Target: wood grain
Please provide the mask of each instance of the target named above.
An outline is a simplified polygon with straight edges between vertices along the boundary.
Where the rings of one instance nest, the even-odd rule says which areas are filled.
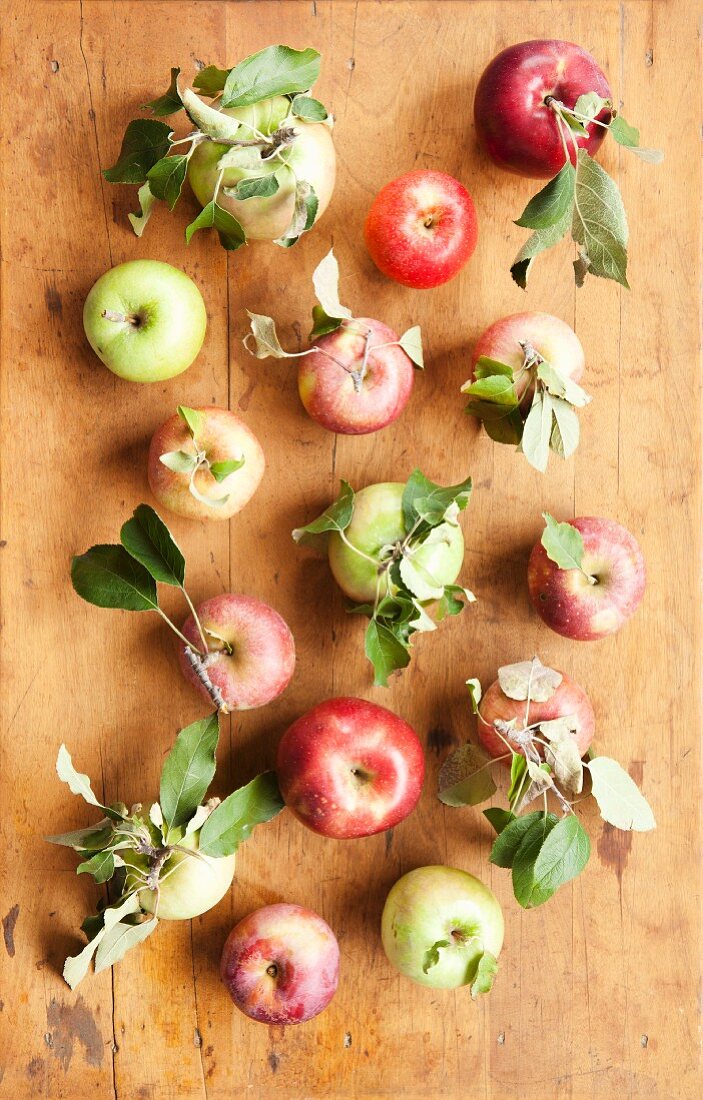
[[[252,1098],[543,1099],[698,1096],[701,1090],[696,998],[700,968],[700,347],[700,194],[697,5],[678,0],[532,2],[195,2],[39,0],[6,5],[3,29],[1,504],[3,858],[0,1011],[0,1096],[145,1100]],[[240,412],[264,443],[268,471],[254,503],[229,525],[173,520],[196,598],[234,589],[271,601],[295,631],[299,657],[296,680],[280,700],[223,727],[217,785],[222,794],[274,761],[277,738],[290,721],[323,697],[350,692],[388,704],[414,724],[427,747],[428,781],[419,810],[391,834],[350,843],[323,841],[283,815],[241,850],[235,889],[215,910],[190,924],[167,926],[117,968],[68,991],[59,972],[97,890],[75,874],[72,855],[43,843],[42,834],[87,823],[91,814],[58,783],[52,768],[61,739],[104,794],[130,802],[151,796],[176,729],[202,714],[202,705],[178,675],[170,638],[151,617],[100,612],[75,598],[68,577],[70,554],[114,537],[122,520],[148,495],[144,461],[151,432],[178,404],[220,403]],[[228,257],[206,233],[183,245],[187,210],[156,213],[141,243],[125,223],[133,192],[100,181],[137,106],[165,86],[169,66],[232,62],[274,41],[318,47],[324,56],[319,93],[335,114],[340,177],[332,206],[315,232],[287,254],[261,244]],[[595,846],[587,871],[541,910],[519,911],[505,873],[487,864],[491,831],[476,812],[444,809],[433,795],[439,761],[471,730],[462,681],[536,652],[583,683],[597,707],[597,746],[619,758],[641,782],[658,816],[656,834],[621,837],[584,812]],[[472,91],[487,59],[511,41],[540,36],[572,38],[594,52],[646,143],[666,148],[666,165],[653,169],[606,143],[602,162],[620,181],[631,223],[631,293],[595,280],[574,292],[566,249],[541,260],[526,297],[506,274],[523,232],[512,225],[532,186],[498,172],[476,149],[471,118]],[[346,616],[325,564],[292,547],[289,531],[328,503],[341,476],[356,485],[405,477],[416,464],[438,479],[473,475],[476,490],[466,517],[465,581],[481,598],[474,608],[417,643],[411,668],[387,690],[371,688],[357,620]],[[288,344],[300,339],[311,304],[310,273],[332,241],[341,262],[343,301],[398,328],[422,323],[429,364],[402,419],[378,436],[336,439],[313,425],[299,407],[293,375],[284,363],[254,363],[243,350],[244,308],[275,314]],[[573,323],[587,351],[588,406],[578,455],[541,476],[465,422],[459,393],[472,340],[496,317],[525,308],[545,309]],[[417,989],[388,968],[379,943],[379,917],[387,890],[402,872],[429,861],[461,866],[488,881],[505,906],[506,941],[496,990],[477,1006],[465,994]],[[641,538],[650,574],[645,604],[621,634],[593,645],[571,644],[543,628],[528,606],[524,567],[545,507],[561,517],[596,513],[619,519]],[[210,317],[205,347],[189,373],[163,385],[137,388],[111,376],[92,355],[81,330],[81,306],[90,284],[110,265],[140,255],[168,260],[185,269],[202,287]],[[340,990],[327,1012],[306,1026],[284,1030],[251,1024],[233,1010],[216,974],[221,944],[234,921],[258,905],[284,899],[312,906],[336,928],[343,956]],[[360,232],[371,197],[387,179],[415,166],[440,167],[462,178],[475,196],[482,231],[476,255],[462,276],[435,292],[415,293],[383,281],[366,256]]]

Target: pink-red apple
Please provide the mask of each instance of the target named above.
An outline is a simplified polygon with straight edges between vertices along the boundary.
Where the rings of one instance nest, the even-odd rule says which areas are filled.
[[[197,615],[206,637],[209,652],[202,662],[210,682],[219,690],[228,710],[246,710],[265,705],[285,690],[293,675],[295,667],[295,646],[291,631],[281,616],[270,606],[252,597],[236,594],[222,594],[207,600],[197,608]],[[207,700],[212,698],[198,677],[187,655],[185,645],[179,649],[180,666],[185,677]],[[191,615],[183,625],[183,633],[197,651],[203,647],[196,622]]]
[[[298,385],[301,401],[311,418],[328,430],[342,434],[365,434],[379,430],[395,420],[403,412],[412,391],[414,372],[413,362],[398,344],[398,335],[383,323],[369,318],[354,318],[333,332],[316,338],[314,348],[299,361]]]
[[[578,45],[559,40],[531,40],[508,47],[492,60],[480,78],[474,101],[474,113],[477,136],[491,159],[499,166],[520,175],[532,178],[551,178],[559,172],[566,160],[559,122],[550,102],[554,100],[572,109],[580,96],[593,91],[605,100],[613,100],[607,79],[593,57]],[[605,107],[594,120],[585,124],[587,134],[575,132],[573,136],[578,146],[594,156],[607,130],[596,122],[609,123],[612,113]],[[565,139],[571,161],[576,161],[571,136]]]
[[[478,234],[476,212],[471,195],[460,182],[446,173],[433,170],[415,170],[398,177],[384,186],[373,201],[365,225],[365,239],[370,256],[380,271],[388,277],[404,285],[420,289],[436,287],[453,278],[470,258],[475,248]]]
[[[575,382],[580,380],[584,372],[585,360],[583,348],[579,339],[571,327],[560,319],[547,313],[529,311],[506,316],[493,323],[480,336],[472,351],[472,374],[480,358],[486,357],[512,367],[517,395],[521,398],[530,387],[531,377],[528,371],[520,373],[526,358],[526,348],[534,350],[539,356]]]
[[[309,1020],[324,1010],[334,995],[338,984],[339,948],[334,934],[327,923],[315,912],[297,905],[281,903],[260,908],[247,916],[232,929],[225,943],[221,960],[221,977],[235,1005],[252,1020],[274,1025],[298,1024]]]
[[[575,736],[580,757],[583,757],[592,742],[595,730],[595,714],[589,698],[581,686],[565,674],[561,672],[562,680],[550,698],[541,702],[530,700],[528,724],[574,716]],[[485,692],[480,703],[480,713],[477,719],[477,731],[482,746],[494,757],[504,756],[508,751],[504,741],[497,733],[494,724],[495,720],[507,722],[517,719],[516,731],[525,727],[526,701],[511,699],[503,692],[499,680],[495,680]],[[520,745],[511,741],[511,746],[518,752],[524,753]],[[505,733],[505,738],[510,741],[510,733]],[[505,760],[507,766],[511,760]]]
[[[420,797],[424,776],[424,752],[416,733],[408,723],[384,707],[357,698],[339,697],[320,703],[290,726],[280,742],[276,769],[282,795],[288,807],[303,824],[321,835],[342,839],[368,836],[394,827],[412,812]]]
[[[559,634],[575,640],[595,640],[616,632],[636,610],[644,594],[646,575],[644,557],[634,536],[623,526],[612,520],[596,517],[582,517],[567,522],[581,533],[584,553],[580,568],[562,568],[550,558],[540,541],[533,547],[528,564],[528,585],[532,603],[546,624]]]

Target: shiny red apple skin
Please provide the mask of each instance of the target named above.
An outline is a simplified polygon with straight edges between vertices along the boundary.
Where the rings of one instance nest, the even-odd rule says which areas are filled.
[[[400,416],[410,397],[414,379],[413,363],[403,349],[397,346],[398,335],[385,324],[370,318],[356,318],[336,331],[315,339],[315,345],[321,350],[313,351],[299,360],[298,385],[301,400],[310,417],[326,429],[339,434],[353,435],[370,433],[385,427]],[[370,350],[367,360],[367,369],[357,393],[350,371],[360,368],[363,358],[366,330],[370,330],[369,348],[379,347],[378,351]]]
[[[418,289],[427,289],[446,283],[460,271],[474,252],[478,235],[477,215],[471,195],[459,181],[447,173],[431,170],[415,170],[398,177],[384,186],[374,199],[365,223],[365,240],[371,258],[383,274],[401,284]]]
[[[568,107],[573,107],[580,95],[592,92],[612,101],[612,95],[607,79],[593,57],[578,45],[559,40],[531,40],[508,47],[491,61],[480,78],[474,101],[474,116],[478,139],[495,164],[519,175],[535,179],[555,177],[566,161],[555,112],[545,102],[545,97],[552,96]],[[577,145],[594,157],[607,131],[591,121],[587,126],[588,135],[573,133]],[[610,110],[604,109],[596,118],[607,125],[611,118]],[[566,139],[572,164],[576,156],[571,139],[567,133]]]
[[[524,353],[519,341],[527,341],[548,362],[574,381],[579,382],[584,372],[585,364],[584,350],[578,337],[571,327],[559,318],[543,312],[526,311],[501,318],[488,327],[478,339],[472,351],[472,376],[480,357],[487,357],[510,366],[517,376],[524,359]],[[521,398],[524,394],[529,380],[527,374],[521,379],[516,379],[516,391]]]
[[[205,631],[211,655],[207,669],[209,679],[220,691],[229,710],[249,710],[265,705],[283,692],[290,682],[295,671],[295,646],[292,633],[283,618],[270,606],[250,596],[235,594],[222,594],[205,601],[197,609],[198,617]],[[210,703],[210,696],[198,679],[185,655],[185,645],[179,646],[179,663],[184,676]],[[183,634],[197,648],[202,649],[202,643],[194,620],[191,615],[182,627]],[[231,656],[219,638],[224,638],[234,650]],[[219,637],[206,633],[209,629],[214,630]]]
[[[598,580],[593,586],[580,570],[561,570],[549,557],[540,541],[533,547],[528,564],[528,583],[530,597],[535,608],[547,625],[557,633],[573,640],[587,641],[600,639],[619,630],[636,610],[643,596],[646,583],[646,568],[643,554],[634,536],[624,527],[613,520],[597,517],[584,517],[567,521],[581,532],[584,546],[583,570]]]
[[[290,726],[280,742],[276,770],[283,798],[294,816],[311,830],[328,837],[347,839],[373,835],[395,826],[412,812],[420,798],[425,772],[424,752],[416,733],[408,723],[384,707],[354,697],[338,697],[320,703]]]
[[[562,672],[562,681],[551,697],[543,702],[531,702],[529,710],[529,724],[574,715],[577,723],[576,739],[580,755],[584,756],[593,739],[595,731],[595,714],[589,697],[581,686]],[[511,699],[503,693],[499,681],[495,680],[483,695],[480,705],[481,716],[477,716],[477,731],[481,744],[491,756],[498,757],[509,752],[505,744],[494,730],[493,723],[497,718],[507,722],[517,717],[520,728],[524,728],[526,702]],[[513,745],[514,750],[524,753],[518,745]]]
[[[251,1019],[273,1025],[299,1024],[311,1019],[325,1009],[334,995],[338,983],[339,949],[336,937],[327,923],[315,912],[297,905],[281,903],[260,908],[248,915],[233,928],[224,944],[220,969],[221,977],[236,1006]]]

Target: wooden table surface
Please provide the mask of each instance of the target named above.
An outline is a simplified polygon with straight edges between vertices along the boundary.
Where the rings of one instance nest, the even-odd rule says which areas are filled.
[[[700,964],[699,428],[698,349],[700,190],[696,3],[643,0],[564,2],[201,2],[18,0],[3,7],[2,361],[3,897],[0,1075],[2,1096],[136,1100],[272,1098],[587,1098],[700,1096],[696,997]],[[131,802],[155,796],[162,761],[177,729],[203,714],[203,704],[179,676],[171,635],[152,617],[97,611],[74,596],[69,579],[70,554],[117,536],[119,524],[148,493],[144,466],[150,434],[177,405],[211,402],[239,411],[264,443],[268,471],[255,500],[230,524],[169,519],[188,560],[194,597],[241,590],[271,602],[291,624],[300,656],[293,685],[272,706],[223,722],[216,789],[223,794],[275,761],[277,739],[290,721],[323,698],[349,692],[389,705],[415,725],[427,749],[428,779],[418,811],[392,833],[350,843],[319,839],[284,813],[241,850],[235,887],[215,910],[189,924],[165,924],[118,967],[69,991],[59,973],[99,889],[75,872],[73,853],[44,844],[41,835],[88,823],[93,815],[55,778],[54,761],[62,739],[105,797]],[[139,104],[166,88],[169,65],[226,64],[278,40],[324,54],[319,93],[335,113],[339,179],[331,208],[314,231],[289,253],[261,243],[229,256],[204,232],[186,249],[182,236],[192,198],[173,217],[160,208],[140,242],[125,221],[135,193],[100,180]],[[641,783],[658,819],[656,833],[631,836],[604,828],[590,807],[582,814],[595,842],[587,871],[541,909],[523,913],[512,897],[508,874],[488,864],[491,830],[478,811],[445,809],[435,798],[438,763],[472,728],[463,681],[536,652],[583,683],[597,708],[596,748],[618,757]],[[575,292],[566,247],[539,261],[527,295],[512,285],[507,269],[525,233],[513,225],[533,185],[497,171],[476,148],[472,120],[473,89],[484,64],[507,43],[543,36],[571,39],[595,53],[645,143],[665,148],[665,165],[652,168],[607,142],[601,159],[620,182],[631,223],[631,293],[594,278]],[[417,642],[411,668],[387,690],[371,688],[359,620],[348,616],[325,563],[292,546],[289,530],[326,506],[342,476],[355,485],[406,477],[416,464],[439,481],[473,474],[475,491],[464,521],[467,543],[463,580],[480,596],[477,606]],[[312,302],[310,272],[332,242],[341,262],[343,300],[399,329],[422,323],[428,361],[403,418],[378,435],[334,438],[305,418],[288,364],[252,361],[243,351],[244,308],[277,315],[283,337],[294,344]],[[573,461],[552,460],[544,476],[476,430],[462,412],[470,344],[490,321],[526,307],[556,313],[575,327],[585,347],[591,404],[582,414],[582,443]],[[389,968],[380,946],[379,919],[385,893],[402,872],[431,861],[460,866],[488,881],[505,907],[506,937],[497,984],[489,999],[416,987]],[[625,630],[596,644],[570,643],[543,627],[528,603],[525,566],[545,508],[561,518],[598,513],[624,522],[642,541],[650,578],[643,605]],[[187,375],[141,388],[113,377],[92,354],[82,332],[81,307],[90,285],[110,265],[136,257],[162,258],[184,268],[202,287],[210,320],[204,349]],[[339,992],[325,1014],[300,1028],[267,1028],[234,1011],[217,973],[221,946],[233,922],[257,906],[285,899],[315,908],[340,937],[342,964]],[[436,291],[414,292],[384,281],[367,258],[360,231],[371,198],[385,181],[412,167],[443,168],[463,180],[476,199],[481,231],[477,253],[460,277]]]

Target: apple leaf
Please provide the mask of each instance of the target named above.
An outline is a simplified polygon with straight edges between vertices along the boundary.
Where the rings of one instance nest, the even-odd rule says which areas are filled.
[[[498,677],[501,690],[509,698],[517,701],[530,700],[536,702],[545,702],[550,699],[561,683],[563,678],[560,673],[542,664],[536,655],[531,661],[520,662],[499,668]]]
[[[420,369],[424,369],[424,360],[420,326],[416,325],[405,331],[399,339],[399,345],[412,361],[414,365]]]
[[[304,180],[296,180],[294,208],[291,222],[283,236],[273,242],[283,247],[290,247],[295,244],[302,234],[310,230],[316,219],[319,203],[318,198],[312,185]]]
[[[350,310],[339,302],[339,267],[334,253],[332,248],[317,266],[312,275],[315,296],[327,317],[341,320],[353,318]]]
[[[498,961],[495,956],[488,952],[484,952],[479,959],[475,977],[471,985],[471,995],[474,1000],[480,995],[489,993],[493,986],[498,969]]]
[[[70,988],[74,989],[85,976],[87,972],[94,954],[106,934],[124,917],[139,912],[139,901],[136,893],[131,893],[123,900],[105,909],[102,913],[95,917],[87,918],[83,923],[83,928],[88,936],[88,928],[94,931],[89,937],[88,943],[78,955],[65,959],[63,971],[63,976]]]
[[[199,851],[214,858],[228,856],[236,852],[240,844],[250,836],[254,827],[275,817],[285,806],[275,773],[271,771],[261,774],[230,795],[212,811],[202,826],[199,841]]]
[[[295,529],[292,533],[293,539],[298,543],[319,548],[319,540],[316,536],[325,535],[332,531],[343,531],[350,525],[353,515],[355,493],[347,481],[341,480],[342,490],[338,499],[323,512],[320,516],[303,527]]]
[[[532,870],[533,883],[528,902],[518,899],[524,907],[535,907],[553,895],[558,888],[579,875],[586,865],[590,856],[590,840],[575,814],[569,814],[550,829],[539,849]]]
[[[93,876],[97,884],[101,884],[112,878],[117,867],[124,866],[124,861],[109,850],[103,850],[96,853],[89,859],[79,864],[76,870],[76,874],[88,873]]]
[[[130,556],[147,569],[155,581],[182,588],[185,577],[185,560],[171,533],[166,525],[152,507],[141,503],[135,510],[132,518],[123,525],[120,534],[121,543]]]
[[[198,216],[187,226],[185,232],[186,242],[189,244],[195,232],[205,228],[213,228],[217,231],[222,246],[227,250],[235,250],[246,243],[246,237],[243,229],[237,219],[212,199],[202,210]]]
[[[146,182],[149,170],[166,155],[170,148],[172,139],[172,129],[166,124],[153,119],[138,119],[129,122],[124,135],[121,149],[117,162],[110,168],[103,171],[104,178],[111,183],[142,184]]]
[[[555,814],[538,813],[537,818],[524,834],[512,860],[512,879],[514,896],[523,908],[532,908],[547,901],[557,888],[550,889],[546,881],[543,886],[538,883],[535,870],[535,864],[542,848],[551,833],[560,824]],[[510,826],[497,839],[497,844],[514,826]]]
[[[204,797],[215,773],[215,755],[219,734],[218,712],[195,722],[180,731],[163,767],[160,784],[160,803],[166,830],[166,841],[170,831],[185,824],[196,810]]]
[[[77,851],[98,851],[104,849],[109,843],[114,833],[110,819],[105,818],[94,825],[62,834],[51,835],[44,838],[46,842],[70,847]]]
[[[597,276],[613,279],[629,290],[626,274],[628,230],[625,212],[621,196],[616,184],[597,161],[590,157],[584,149],[580,149],[578,155],[573,213],[572,234],[588,261],[588,271]]]
[[[591,120],[599,115],[603,109],[612,107],[610,100],[604,99],[598,94],[594,92],[590,92],[580,95],[574,105],[573,111],[578,115],[582,115]]]
[[[516,816],[509,810],[498,807],[490,807],[482,812],[492,826],[497,834],[502,833],[513,821],[517,820]]]
[[[177,79],[181,71],[179,67],[172,67],[170,84],[166,93],[158,98],[143,105],[143,109],[151,109],[152,114],[156,116],[168,116],[180,111],[183,107],[177,84]]]
[[[552,427],[553,408],[551,396],[545,390],[537,390],[535,394],[524,426],[521,444],[522,451],[530,464],[540,472],[544,472],[547,467]]]
[[[180,197],[187,170],[188,156],[184,155],[173,155],[162,158],[150,169],[147,178],[151,192],[157,198],[167,202],[169,209],[173,210]]]
[[[515,753],[512,758],[511,763],[511,780],[507,797],[511,806],[523,787],[527,766],[526,758],[521,753]]]
[[[535,230],[519,252],[510,268],[510,272],[513,279],[522,289],[526,289],[530,270],[535,258],[541,253],[559,242],[570,229],[572,222],[572,211],[570,207],[557,222],[543,229]]]
[[[399,564],[400,575],[406,588],[420,600],[426,601],[439,599],[444,593],[444,586],[436,582],[422,565],[411,556],[403,556]]]
[[[423,973],[427,974],[429,970],[438,964],[441,950],[450,946],[450,941],[446,940],[438,940],[427,949],[425,953],[422,967]]]
[[[243,341],[245,347],[256,359],[264,359],[269,357],[278,358],[289,358],[294,357],[282,348],[279,341],[274,320],[270,317],[246,311],[250,320],[251,332],[247,334]],[[249,345],[253,336],[254,348]]]
[[[511,868],[517,853],[523,840],[533,825],[539,822],[544,817],[541,812],[536,811],[520,817],[511,816],[513,820],[504,824],[493,844],[490,855],[490,862],[497,866],[504,868]],[[556,815],[550,815],[553,819],[555,825],[558,820]],[[489,811],[483,811],[487,817]],[[501,811],[504,814],[510,811]]]
[[[513,368],[506,364],[486,356],[480,356],[477,361],[473,373],[474,379],[478,380],[497,375],[506,377],[513,381],[514,377]],[[469,381],[462,388],[462,392],[466,392],[468,388],[473,382]]]
[[[264,176],[252,178],[245,178],[238,181],[236,186],[222,188],[225,194],[235,199],[244,201],[253,198],[265,198],[273,196],[279,189],[279,182],[275,172]]]
[[[223,89],[222,106],[228,108],[249,105],[279,95],[291,95],[308,91],[318,79],[320,67],[320,55],[316,50],[308,48],[299,52],[285,45],[274,45],[266,48],[248,57],[239,63],[229,72]]]
[[[479,715],[479,706],[482,696],[482,689],[480,681],[476,678],[471,678],[465,682],[468,690],[472,711],[475,715]]]
[[[71,576],[74,589],[81,598],[96,606],[133,611],[147,611],[159,608],[155,582],[147,570],[130,556],[121,545],[96,545],[81,555],[75,556],[72,561]]]
[[[431,528],[440,525],[452,517],[456,524],[455,513],[465,509],[470,499],[472,488],[472,480],[469,476],[463,481],[455,485],[443,487],[429,480],[417,467],[410,476],[405,486],[402,498],[403,519],[407,534],[422,521]]]
[[[185,88],[181,94],[182,102],[188,116],[196,129],[214,141],[222,140],[231,141],[237,136],[240,128],[239,120],[206,103],[190,88]],[[223,167],[218,163],[218,168]],[[247,137],[250,135],[247,129]]]
[[[541,543],[548,556],[560,569],[567,570],[576,569],[583,572],[582,564],[584,555],[584,548],[583,539],[580,531],[570,523],[566,522],[559,523],[550,514],[545,512],[543,516],[546,525],[541,537]]]
[[[599,756],[590,760],[586,765],[591,773],[592,785],[592,793],[598,805],[601,816],[604,820],[618,829],[640,831],[648,831],[656,827],[654,815],[648,803],[627,771],[616,761],[607,757]]]
[[[524,228],[543,230],[560,223],[566,217],[570,216],[573,206],[576,174],[573,166],[569,160],[554,178],[530,200],[521,216],[514,224]]]
[[[92,789],[90,780],[87,774],[77,772],[72,763],[71,756],[64,744],[61,744],[56,761],[56,769],[59,779],[66,783],[73,794],[80,795],[88,804],[100,809],[111,819],[119,822],[123,821],[123,815],[112,808],[104,805],[97,799]]]
[[[190,473],[194,471],[198,465],[198,458],[194,455],[181,450],[163,453],[159,457],[159,461],[169,469],[178,473]]]
[[[574,453],[578,446],[580,435],[580,427],[578,417],[572,405],[559,397],[552,397],[553,420],[549,444],[551,450],[562,458],[566,459]]]
[[[573,406],[582,407],[586,405],[591,401],[591,397],[575,382],[567,375],[562,372],[547,361],[541,361],[536,368],[536,376],[551,396],[561,398]]]
[[[494,762],[493,758],[469,742],[461,746],[444,761],[439,774],[439,798],[445,805],[454,806],[477,805],[491,798],[497,789],[490,768]]]
[[[441,598],[439,600],[435,614],[436,622],[440,623],[448,616],[453,616],[462,612],[467,604],[476,602],[477,598],[471,590],[459,585],[452,584],[444,586]]]
[[[627,123],[623,117],[618,115],[610,122],[609,131],[618,144],[629,149],[645,161],[656,164],[661,163],[665,157],[662,150],[639,147],[639,130]]]
[[[193,440],[196,441],[197,436],[201,434],[205,421],[202,413],[197,410],[185,406],[179,405],[177,408],[177,414],[185,423]]]
[[[244,456],[238,459],[225,460],[218,462],[210,463],[209,468],[210,473],[218,483],[222,482],[232,474],[244,466],[245,462]]]
[[[530,780],[528,784],[524,785],[519,795],[510,805],[511,811],[517,815],[527,806],[531,804],[534,800],[554,786],[553,780],[550,773],[551,769],[547,764],[539,765],[530,759],[526,760],[526,769]]]
[[[223,91],[230,70],[223,70],[214,65],[209,65],[200,71],[195,77],[192,83],[203,95],[213,98]]]
[[[407,666],[410,661],[409,645],[399,637],[399,632],[372,617],[367,628],[365,638],[365,652],[374,669],[374,686],[387,686],[388,676],[392,673]]]
[[[122,959],[128,950],[142,942],[156,929],[158,922],[157,918],[152,916],[148,919],[139,923],[129,923],[121,921],[106,931],[97,948],[94,969],[95,975],[116,964]]]
[[[539,728],[541,734],[550,744],[545,749],[545,761],[551,768],[557,782],[565,789],[574,794],[581,794],[583,783],[583,767],[576,739],[578,725],[575,716],[571,715],[541,722]]]
[[[309,96],[299,94],[294,97],[291,107],[291,111],[294,116],[307,121],[316,122],[323,122],[329,117],[326,109],[322,103],[318,100]]]
[[[315,305],[312,310],[313,324],[310,334],[311,340],[317,337],[322,336],[335,331],[342,325],[342,318],[328,317],[321,305]]]
[[[133,228],[135,235],[140,239],[149,220],[156,200],[148,181],[140,186],[138,193],[138,199],[140,208],[139,212],[128,213],[128,219]]]

